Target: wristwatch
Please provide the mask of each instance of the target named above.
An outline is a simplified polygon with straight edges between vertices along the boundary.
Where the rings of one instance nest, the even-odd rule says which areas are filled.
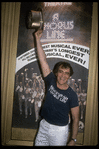
[[[77,140],[72,138],[72,139],[75,143]]]

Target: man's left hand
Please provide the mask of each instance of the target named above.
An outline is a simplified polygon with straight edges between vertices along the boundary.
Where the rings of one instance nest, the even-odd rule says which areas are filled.
[[[75,146],[75,142],[72,140],[66,145],[69,146]]]

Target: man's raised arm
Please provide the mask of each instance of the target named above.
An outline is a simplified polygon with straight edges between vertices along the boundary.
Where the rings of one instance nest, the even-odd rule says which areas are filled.
[[[45,53],[43,49],[41,44],[40,39],[42,35],[42,30],[38,30],[35,34],[37,47],[37,55],[40,62],[40,64],[42,71],[44,77],[46,77],[51,71],[47,62]]]

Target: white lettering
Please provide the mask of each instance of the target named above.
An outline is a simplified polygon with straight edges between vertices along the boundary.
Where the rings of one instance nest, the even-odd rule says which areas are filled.
[[[59,14],[57,13],[55,14],[54,14],[52,18],[53,18],[53,21],[59,20]]]
[[[54,38],[61,39],[59,38],[64,39],[65,37],[65,33],[64,35],[65,31],[64,30],[62,31],[57,30],[59,31],[57,31],[56,30],[49,32],[48,30],[47,33],[47,39],[56,39]]]
[[[74,28],[74,22],[72,21],[69,21],[65,22],[57,22],[59,23],[53,22],[52,23],[48,22],[46,23],[45,21],[44,26],[44,30],[53,29],[53,30],[60,29],[65,30],[63,29],[68,30],[70,30]]]
[[[49,89],[50,93],[54,96],[53,97],[60,101],[64,103],[66,103],[68,99],[68,97],[64,96],[55,90],[54,86],[52,84]]]
[[[72,2],[44,2],[45,6],[45,7],[54,6],[59,6],[72,5]]]

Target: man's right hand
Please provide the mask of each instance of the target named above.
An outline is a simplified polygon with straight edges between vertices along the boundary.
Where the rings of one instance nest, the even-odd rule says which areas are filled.
[[[38,29],[36,33],[35,31],[35,35],[36,39],[39,39],[39,41],[42,35],[42,31],[43,32],[40,28],[39,31]]]

